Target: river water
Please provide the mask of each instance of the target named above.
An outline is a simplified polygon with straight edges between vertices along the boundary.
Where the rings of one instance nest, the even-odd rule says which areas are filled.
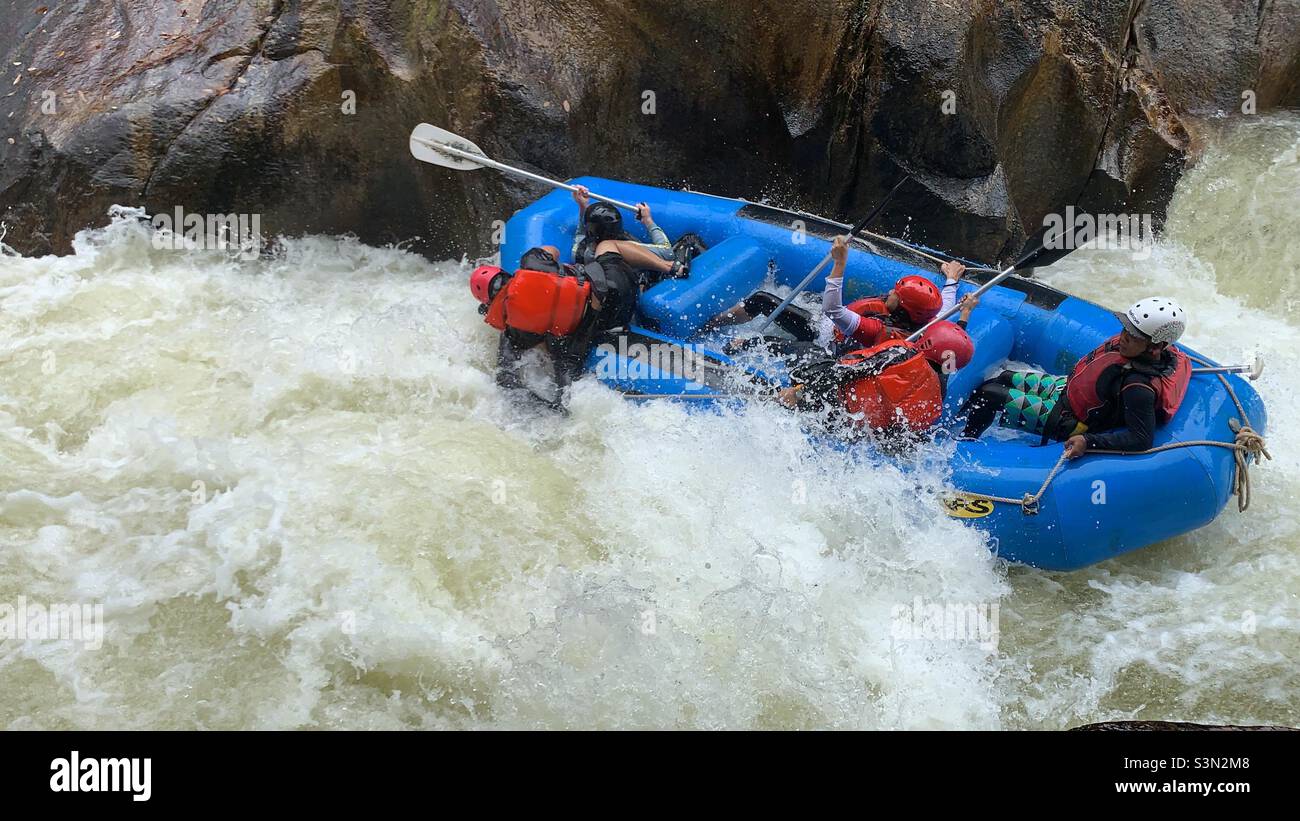
[[[1166,235],[1146,261],[1120,251],[1080,251],[1039,275],[1049,283],[1114,308],[1150,294],[1172,294],[1192,313],[1188,344],[1224,362],[1263,351],[1269,365],[1258,386],[1270,408],[1271,461],[1253,470],[1254,504],[1191,535],[1085,571],[1060,575],[997,562],[980,533],[934,513],[944,478],[847,463],[813,449],[789,414],[763,406],[725,414],[696,413],[672,403],[632,404],[588,381],[578,384],[568,420],[533,414],[507,404],[492,385],[493,335],[471,307],[462,263],[433,264],[407,253],[327,237],[288,241],[273,259],[240,262],[218,253],[159,250],[129,213],[81,235],[71,257],[0,258],[0,603],[101,604],[103,641],[8,640],[0,643],[0,728],[396,728],[579,727],[784,728],[1055,728],[1119,718],[1300,725],[1300,529],[1295,347],[1300,338],[1299,117],[1259,118],[1219,129],[1202,161],[1179,182]],[[998,627],[991,641],[900,629],[900,613],[935,604],[975,607]]]

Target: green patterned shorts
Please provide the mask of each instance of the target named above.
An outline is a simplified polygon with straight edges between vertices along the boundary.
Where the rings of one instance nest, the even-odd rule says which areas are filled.
[[[1067,377],[1051,375],[1032,371],[1018,371],[1012,373],[1008,399],[1004,407],[1000,424],[1004,427],[1020,428],[1034,435],[1042,435],[1049,416],[1062,397]]]

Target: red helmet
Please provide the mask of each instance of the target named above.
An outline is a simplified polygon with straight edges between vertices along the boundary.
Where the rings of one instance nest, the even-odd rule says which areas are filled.
[[[974,342],[966,331],[956,324],[945,320],[936,323],[929,327],[917,341],[916,346],[928,360],[942,368],[961,369],[971,361],[974,353]]]
[[[474,269],[469,278],[469,284],[472,294],[482,303],[487,304],[490,299],[490,284],[497,275],[504,273],[503,269],[496,266],[483,265]]]
[[[927,278],[919,275],[909,275],[898,280],[893,289],[899,299],[901,306],[914,323],[924,323],[934,318],[940,311],[942,304],[942,297],[937,286]]]

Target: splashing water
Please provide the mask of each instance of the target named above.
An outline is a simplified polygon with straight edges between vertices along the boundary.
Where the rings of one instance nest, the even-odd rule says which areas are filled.
[[[1259,388],[1270,405],[1272,462],[1255,470],[1255,504],[1194,534],[1084,572],[1060,575],[999,564],[980,533],[933,513],[944,478],[939,466],[911,474],[817,450],[788,413],[762,405],[713,415],[662,402],[636,405],[586,379],[576,386],[567,420],[512,406],[492,384],[493,337],[464,294],[465,267],[337,239],[288,240],[273,259],[244,263],[210,252],[157,250],[131,210],[77,239],[75,256],[0,260],[0,602],[95,602],[104,606],[103,646],[27,639],[0,643],[0,726],[13,728],[894,727],[1057,727],[1116,717],[1300,724],[1295,658],[1300,650],[1300,530],[1287,507],[1300,489],[1290,418],[1297,378],[1285,364],[1298,336],[1289,299],[1300,254],[1293,214],[1300,118],[1275,118],[1229,131],[1179,185],[1166,237],[1142,264],[1122,252],[1082,251],[1042,274],[1053,284],[1110,306],[1164,291],[1193,311],[1190,344],[1225,361],[1258,346],[1271,361]],[[899,631],[900,617],[918,602],[990,606],[1000,629],[995,644]],[[1271,236],[1245,252],[1232,241]]]

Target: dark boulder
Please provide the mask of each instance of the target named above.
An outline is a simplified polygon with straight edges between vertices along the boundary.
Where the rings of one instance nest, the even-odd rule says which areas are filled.
[[[410,127],[423,120],[463,133],[496,158],[560,177],[593,174],[776,201],[847,219],[864,212],[906,171],[915,175],[880,227],[980,259],[1004,258],[1051,213],[1070,205],[1102,212],[1162,212],[1186,159],[1197,147],[1197,116],[1238,115],[1247,89],[1257,112],[1300,103],[1300,31],[1294,3],[1227,2],[1193,14],[1173,0],[982,0],[760,0],[747,4],[698,4],[661,0],[538,4],[530,0],[130,0],[90,4],[0,1],[0,220],[9,225],[8,243],[25,252],[66,251],[76,230],[102,223],[110,204],[141,205],[151,212],[260,213],[264,234],[354,233],[369,243],[404,242],[433,257],[489,253],[492,226],[542,190],[490,171],[459,174],[419,164],[405,150]]]

